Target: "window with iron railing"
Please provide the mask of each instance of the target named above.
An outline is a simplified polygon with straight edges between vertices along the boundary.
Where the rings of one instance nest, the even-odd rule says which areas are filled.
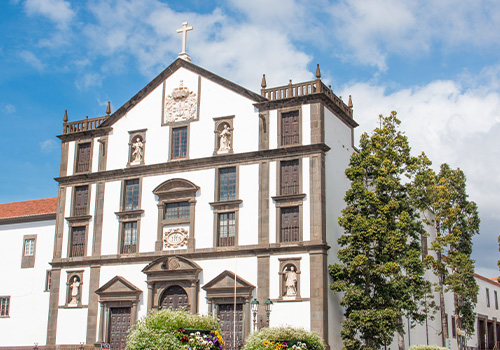
[[[123,224],[121,253],[124,254],[137,253],[137,221],[131,222],[124,222]]]
[[[86,227],[82,226],[75,226],[77,227],[72,227],[71,232],[71,238],[70,257],[77,257],[84,256],[85,250]]]
[[[281,114],[281,146],[296,145],[300,144],[300,139],[299,116],[299,110],[295,111],[287,112]]]
[[[291,195],[298,194],[300,190],[299,187],[299,160],[292,160],[290,161],[283,161],[280,163],[281,169],[280,168],[281,176],[280,195]]]
[[[235,212],[230,212],[226,213],[218,213],[218,247],[235,246]]]
[[[74,199],[73,214],[75,216],[82,216],[87,215],[88,209],[88,191],[89,187],[87,186],[76,186],[75,189]]]
[[[284,243],[289,242],[296,242],[300,240],[299,212],[299,207],[281,207],[280,236],[280,242]]]
[[[87,172],[90,170],[91,150],[91,144],[89,141],[88,143],[84,143],[78,144],[77,158],[76,167],[76,172],[79,173],[83,172]]]

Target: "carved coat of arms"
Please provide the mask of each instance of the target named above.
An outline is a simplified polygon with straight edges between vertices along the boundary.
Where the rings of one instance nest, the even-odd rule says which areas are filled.
[[[174,89],[165,99],[164,114],[164,123],[170,123],[180,121],[184,121],[189,120],[196,119],[197,113],[197,96],[194,92],[183,86],[183,82],[181,79],[179,87]]]
[[[187,244],[188,238],[188,232],[186,229],[182,228],[176,228],[174,229],[170,229],[165,231],[163,240],[164,242],[164,248],[178,248],[183,246]]]

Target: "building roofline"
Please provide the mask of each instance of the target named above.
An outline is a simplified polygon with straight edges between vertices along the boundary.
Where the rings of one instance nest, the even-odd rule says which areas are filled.
[[[181,68],[187,69],[204,77],[237,93],[256,102],[262,102],[267,101],[267,99],[256,93],[219,76],[194,64],[183,59],[179,58],[157,76],[134,96],[125,103],[95,130],[108,127],[114,124],[120,119],[131,109],[141,101],[162,83],[166,79]]]

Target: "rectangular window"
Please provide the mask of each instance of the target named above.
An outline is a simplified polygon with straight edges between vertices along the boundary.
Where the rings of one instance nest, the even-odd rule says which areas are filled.
[[[280,236],[280,242],[295,242],[299,241],[299,207],[281,207]]]
[[[137,249],[137,222],[127,222],[123,223],[123,229],[122,246],[121,253],[126,254],[132,253],[136,253]]]
[[[7,317],[9,316],[10,300],[10,296],[3,296],[1,297],[0,298],[0,317]]]
[[[236,167],[227,168],[219,169],[219,201],[227,201],[236,199]]]
[[[25,242],[24,251],[24,255],[25,257],[32,256],[34,255],[35,249],[35,239],[26,239]]]
[[[218,246],[222,247],[231,246],[235,246],[235,215],[234,211],[229,213],[222,213],[218,214]]]
[[[86,228],[83,226],[79,226],[75,227],[72,227],[71,232],[71,240],[70,257],[75,257],[84,256],[85,248]]]
[[[178,159],[187,157],[187,127],[181,127],[177,128],[172,128],[171,153],[171,159]]]
[[[124,210],[135,210],[139,209],[139,179],[134,179],[125,181],[124,198]]]
[[[291,161],[282,161],[280,164],[281,181],[280,192],[281,195],[293,195],[299,193],[299,160],[293,160]]]
[[[78,144],[76,173],[84,172],[88,172],[90,170],[91,148],[91,144],[89,141],[88,143],[84,143]]]
[[[182,218],[186,218],[190,217],[190,206],[189,202],[185,202],[171,203],[167,203],[165,207],[165,218],[166,220]]]
[[[455,338],[456,338],[456,324],[455,317],[453,314],[451,317],[451,324],[452,330],[451,328],[452,333],[452,337]]]
[[[88,209],[88,191],[89,187],[87,186],[77,186],[76,188],[75,186],[74,202],[73,215],[76,216],[82,216],[87,215]]]
[[[46,292],[50,291],[51,283],[51,270],[47,270],[46,272],[45,289]]]
[[[486,301],[487,307],[490,307],[490,297],[489,288],[486,288]]]
[[[499,309],[498,304],[498,295],[497,291],[494,291],[494,297],[495,305],[495,309],[497,310]]]
[[[287,112],[281,114],[281,146],[293,145],[297,145],[300,143],[299,126],[299,110],[295,111]]]

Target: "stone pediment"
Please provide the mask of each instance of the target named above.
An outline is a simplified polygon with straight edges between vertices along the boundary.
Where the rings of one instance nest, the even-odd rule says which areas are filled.
[[[153,191],[154,194],[160,197],[167,196],[170,194],[179,194],[179,192],[192,192],[196,193],[199,189],[199,187],[189,181],[184,179],[177,178],[175,179],[171,179],[164,182],[155,188]]]
[[[205,291],[218,290],[225,290],[230,289],[234,290],[235,284],[235,274],[230,271],[226,270],[220,274],[202,287]],[[241,276],[236,276],[236,289],[240,291],[252,291],[255,287],[254,285],[240,277]]]
[[[94,292],[99,295],[101,300],[110,298],[115,299],[118,297],[121,299],[125,298],[130,299],[137,299],[142,292],[142,290],[137,287],[133,284],[121,276],[116,276],[101,287]]]
[[[146,266],[142,271],[144,273],[148,275],[163,274],[184,274],[189,273],[197,275],[202,269],[199,265],[192,261],[183,257],[177,256],[172,257],[163,257],[156,259]]]

